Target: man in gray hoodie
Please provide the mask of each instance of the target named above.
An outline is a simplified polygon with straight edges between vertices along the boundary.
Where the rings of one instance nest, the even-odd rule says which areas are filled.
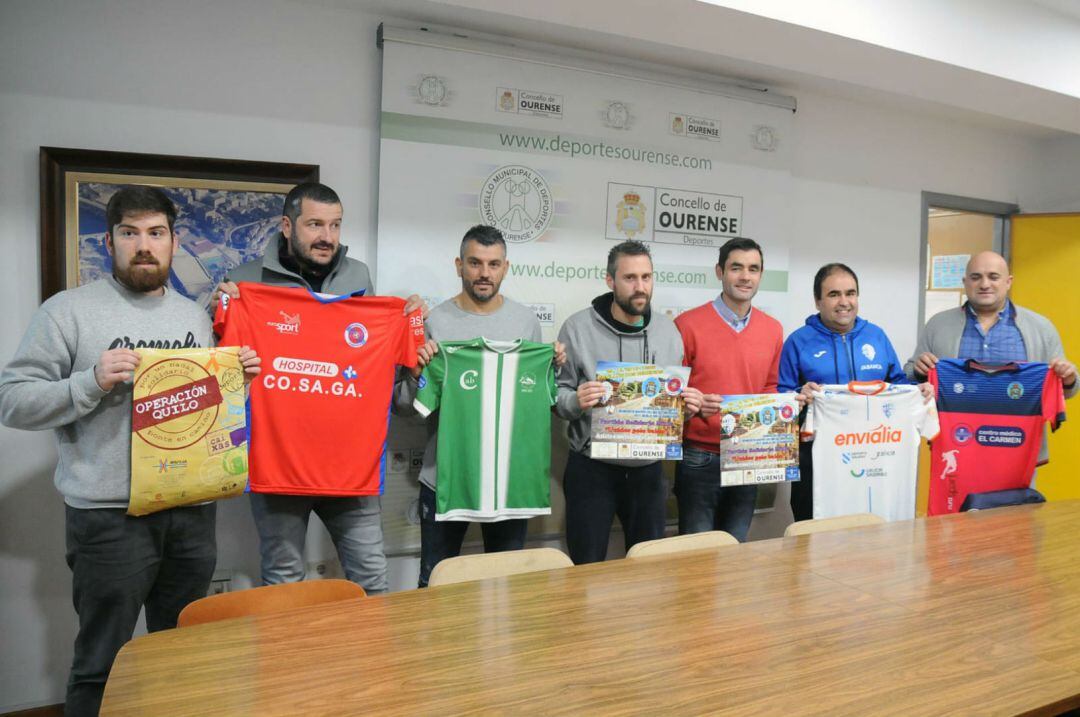
[[[381,594],[388,590],[387,563],[384,550],[381,520],[381,500],[379,496],[282,495],[253,492],[249,494],[252,513],[259,536],[263,585],[300,581],[305,578],[304,553],[309,518],[312,513],[318,515],[331,536],[347,578],[363,587],[369,593]],[[236,299],[239,295],[238,282],[255,282],[275,286],[305,287],[310,291],[337,295],[356,294],[373,295],[374,289],[366,263],[346,256],[348,247],[340,243],[343,208],[337,193],[327,185],[310,182],[295,186],[287,195],[283,206],[282,231],[268,245],[263,256],[231,270],[215,292],[212,303],[215,307],[222,292]],[[407,299],[406,315],[424,304],[415,294]]]
[[[673,322],[664,315],[652,313],[653,269],[649,248],[639,241],[625,241],[612,248],[608,256],[606,283],[611,291],[595,298],[591,307],[571,315],[560,329],[559,340],[565,347],[567,359],[559,374],[557,413],[569,421],[568,433],[570,448],[564,479],[568,551],[575,564],[604,561],[615,515],[623,527],[626,550],[636,543],[664,537],[667,486],[659,460],[598,460],[590,457],[591,410],[604,396],[604,385],[595,379],[598,361],[613,361],[681,367],[683,360],[683,342]],[[692,415],[700,410],[703,398],[699,390],[684,388],[685,406]]]
[[[207,592],[216,561],[215,503],[170,509],[140,517],[126,515],[130,489],[132,376],[140,361],[136,348],[194,348],[214,345],[208,316],[198,305],[168,288],[170,264],[179,242],[172,230],[177,212],[160,189],[132,185],[116,191],[106,207],[106,246],[113,259],[112,276],[58,294],[45,301],[36,313],[14,357],[0,375],[0,418],[5,425],[28,430],[55,429],[59,456],[54,481],[66,504],[66,557],[73,574],[73,601],[80,622],[67,689],[65,716],[97,715],[110,667],[119,649],[131,638],[140,611],[145,605],[147,629],[154,631],[175,627],[180,609]],[[240,353],[248,378],[258,371],[258,360],[247,347]]]

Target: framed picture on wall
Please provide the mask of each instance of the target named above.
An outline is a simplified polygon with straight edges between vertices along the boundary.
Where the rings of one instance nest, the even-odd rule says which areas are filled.
[[[170,271],[170,284],[180,293],[206,306],[213,288],[231,268],[262,255],[269,241],[279,231],[284,195],[297,183],[319,180],[319,165],[295,164],[43,147],[39,154],[40,170],[41,249],[42,264],[41,287],[43,301],[53,294],[109,275],[113,267],[103,239],[106,231],[105,209],[111,195],[123,184],[140,184],[160,187],[177,206],[175,231],[181,242]]]

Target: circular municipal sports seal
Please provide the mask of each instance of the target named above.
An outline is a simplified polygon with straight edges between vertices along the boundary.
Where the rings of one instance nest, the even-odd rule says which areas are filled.
[[[217,380],[200,364],[186,358],[166,358],[152,364],[143,371],[134,385],[132,427],[136,435],[148,444],[161,449],[176,450],[185,448],[202,439],[216,424],[221,402],[221,395]]]
[[[440,106],[446,101],[448,94],[448,89],[445,80],[435,75],[425,75],[420,80],[416,88],[417,97],[425,104],[432,106]]]
[[[736,420],[734,416],[730,414],[725,414],[721,420],[721,429],[724,434],[729,435],[735,430]]]
[[[485,180],[479,194],[478,209],[482,221],[501,230],[506,241],[512,243],[522,243],[534,240],[545,232],[552,218],[553,206],[551,191],[544,177],[537,171],[522,165],[507,165],[498,168]]]
[[[665,393],[671,396],[682,394],[683,382],[680,376],[670,376],[665,384]]]

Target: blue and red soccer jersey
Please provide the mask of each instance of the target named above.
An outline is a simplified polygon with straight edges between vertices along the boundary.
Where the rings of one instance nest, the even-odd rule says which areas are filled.
[[[314,294],[305,288],[287,288],[242,282],[238,300],[223,296],[213,325],[223,344],[252,346],[261,358],[262,371],[250,387],[250,490],[259,493],[338,496],[378,495],[382,492],[390,404],[397,365],[416,366],[418,347],[424,343],[423,321],[419,309],[405,317],[403,299],[392,297],[330,296]]]
[[[1066,417],[1062,381],[1045,363],[1012,363],[1000,365],[984,365],[973,360],[943,359],[929,372],[928,381],[935,387],[941,433],[932,443],[928,515],[958,512],[967,494],[1028,487],[1032,479],[1043,436],[1043,424],[1048,421],[1054,431]]]

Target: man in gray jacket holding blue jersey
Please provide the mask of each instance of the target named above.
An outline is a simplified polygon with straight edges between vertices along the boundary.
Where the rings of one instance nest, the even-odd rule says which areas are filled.
[[[145,605],[147,629],[154,631],[175,627],[180,609],[207,592],[216,561],[215,503],[175,508],[140,517],[129,516],[132,389],[131,378],[141,359],[135,348],[193,348],[213,346],[210,320],[201,307],[168,287],[170,264],[179,243],[173,230],[176,213],[172,203],[160,189],[132,185],[118,190],[107,204],[105,242],[112,259],[112,276],[56,294],[39,307],[14,357],[0,375],[0,419],[5,425],[26,430],[56,430],[59,457],[54,480],[66,503],[66,557],[73,574],[73,602],[80,622],[67,689],[65,716],[97,715],[108,674],[117,652],[131,638],[140,611]],[[259,371],[255,354],[245,347],[240,356],[248,379]]]
[[[604,561],[615,515],[622,525],[627,550],[636,543],[664,537],[667,485],[659,460],[598,460],[590,457],[591,422],[590,411],[604,398],[604,384],[596,380],[597,363],[603,360],[680,367],[683,362],[683,341],[673,322],[666,316],[652,312],[653,268],[650,252],[645,244],[633,240],[620,243],[609,251],[606,282],[611,291],[594,299],[591,306],[570,316],[560,329],[559,340],[565,346],[567,361],[559,373],[557,413],[570,422],[568,431],[570,450],[564,477],[568,551],[575,564]],[[703,397],[699,390],[685,387],[684,394],[686,409],[695,414],[701,409]]]

